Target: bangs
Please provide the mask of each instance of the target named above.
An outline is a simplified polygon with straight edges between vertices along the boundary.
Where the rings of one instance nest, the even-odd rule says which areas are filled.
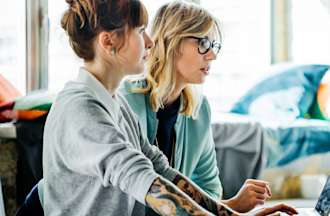
[[[148,13],[144,5],[138,0],[133,0],[132,2],[131,0],[130,10],[130,14],[128,18],[128,24],[130,28],[133,28],[141,26],[147,26],[148,22]]]
[[[213,17],[209,16],[211,17],[208,17],[202,21],[196,24],[196,28],[192,31],[194,31],[194,34],[191,36],[202,37],[203,37],[208,34],[214,39],[219,41],[221,44],[222,40],[222,35],[220,29],[220,25],[218,21]]]
[[[216,40],[217,38],[222,45],[223,39],[222,32],[220,30],[220,25],[218,21],[217,20],[214,22],[213,29],[212,31],[215,36]]]
[[[209,32],[212,37],[216,40],[218,40],[221,44],[222,42],[222,35],[220,29],[219,23],[216,21],[215,20],[212,24],[212,27],[211,27]]]

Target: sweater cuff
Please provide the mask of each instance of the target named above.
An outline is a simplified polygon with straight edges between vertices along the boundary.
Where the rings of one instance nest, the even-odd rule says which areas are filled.
[[[144,205],[146,206],[147,205],[145,200],[146,196],[150,189],[150,188],[155,180],[156,178],[160,177],[159,175],[154,172],[152,172],[144,179],[139,188],[140,188],[140,190],[138,194],[140,195],[138,199],[136,200],[138,201]]]
[[[162,174],[163,177],[172,182],[173,182],[173,181],[175,177],[178,173],[179,172],[174,169],[170,167],[168,167]]]

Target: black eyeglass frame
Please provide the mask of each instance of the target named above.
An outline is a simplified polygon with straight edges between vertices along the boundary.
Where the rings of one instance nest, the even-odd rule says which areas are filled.
[[[222,47],[220,43],[218,41],[214,40],[212,41],[208,39],[210,38],[204,37],[198,37],[190,36],[186,38],[190,38],[198,40],[198,50],[199,54],[203,55],[206,54],[212,47],[212,49],[215,54],[215,55],[219,55],[218,54],[220,51]],[[203,40],[208,42],[209,46],[203,53],[200,48],[202,46],[200,45]],[[217,49],[214,49],[215,48]]]

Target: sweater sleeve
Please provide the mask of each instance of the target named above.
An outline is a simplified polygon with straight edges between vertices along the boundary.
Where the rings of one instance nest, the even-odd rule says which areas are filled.
[[[159,148],[151,144],[150,144],[149,140],[146,135],[147,128],[143,132],[140,119],[141,115],[146,115],[146,110],[144,98],[143,94],[136,95],[132,95],[128,98],[124,96],[125,97],[120,96],[122,100],[122,102],[130,116],[130,118],[134,123],[134,127],[137,128],[137,132],[139,136],[140,141],[141,149],[145,156],[150,159],[156,172],[168,180],[172,181],[176,175],[178,171],[177,171],[170,167],[167,157],[163,154]],[[126,99],[133,103],[128,104]],[[138,103],[143,103],[143,105],[135,105]],[[133,112],[131,108],[133,106],[134,110]],[[141,96],[142,98],[136,99]],[[130,88],[127,85],[126,88]]]
[[[153,181],[159,176],[155,171],[151,162],[140,150],[127,140],[127,138],[113,121],[109,115],[108,111],[97,100],[89,99],[88,100],[74,101],[71,106],[68,106],[65,112],[65,118],[62,118],[65,130],[62,130],[62,136],[58,139],[63,139],[63,145],[59,153],[67,167],[77,173],[88,176],[93,176],[99,178],[104,187],[112,186],[118,187],[124,192],[130,195],[143,204],[145,204],[145,197]],[[152,154],[153,150],[147,150],[148,156]]]
[[[170,167],[167,157],[160,151],[158,147],[155,146],[150,144],[148,140],[144,135],[141,130],[141,128],[139,125],[139,130],[141,135],[140,137],[142,150],[145,155],[150,159],[156,172],[161,175],[168,180],[172,182],[174,179],[178,171]]]
[[[199,177],[195,179],[196,183],[212,197],[218,200],[222,198],[222,186],[220,181],[219,174],[216,157],[215,146],[212,133],[211,124],[211,113],[210,108],[208,102],[206,98],[203,99],[203,104],[200,111],[204,113],[208,113],[207,117],[208,118],[204,120],[210,123],[205,124],[207,125],[206,136],[204,140],[202,153],[197,164],[194,175]]]
[[[222,198],[222,187],[219,176],[219,171],[217,167],[216,155],[214,147],[214,144],[211,131],[210,131],[207,142],[199,160],[196,168],[194,172],[194,175],[198,176],[195,181],[199,186],[205,190],[209,195],[218,200]]]

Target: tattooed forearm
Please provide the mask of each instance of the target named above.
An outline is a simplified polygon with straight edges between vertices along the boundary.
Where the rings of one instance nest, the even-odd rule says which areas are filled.
[[[214,200],[207,194],[200,189],[189,180],[183,176],[179,174],[178,174],[173,181],[173,182],[179,189],[185,193],[201,206],[207,210],[211,212],[216,215],[228,215],[232,216],[237,214],[231,210],[229,208]]]
[[[146,202],[148,206],[161,215],[197,215],[201,216],[208,215],[213,215],[208,212],[191,199],[185,194],[172,184],[166,180],[159,178],[157,178],[153,183],[150,188],[147,194],[146,198]]]

